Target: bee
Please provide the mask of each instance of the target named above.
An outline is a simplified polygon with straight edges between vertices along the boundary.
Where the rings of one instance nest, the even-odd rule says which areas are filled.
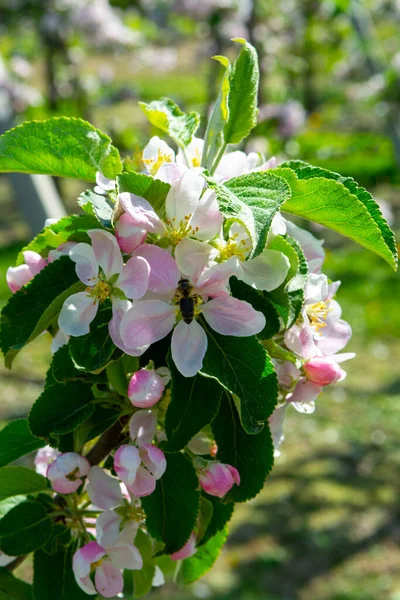
[[[177,303],[179,303],[180,312],[185,323],[189,324],[194,320],[195,307],[197,303],[198,299],[197,295],[193,293],[193,287],[189,280],[183,278],[179,280],[178,285],[176,296]]]

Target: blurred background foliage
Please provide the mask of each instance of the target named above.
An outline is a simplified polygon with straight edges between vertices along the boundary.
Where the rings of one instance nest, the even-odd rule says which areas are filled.
[[[197,110],[204,118],[215,96],[222,66],[210,59],[211,55],[236,53],[231,37],[246,37],[259,51],[262,78],[259,123],[244,148],[282,157],[299,158],[355,178],[375,195],[392,226],[399,231],[400,99],[400,0],[135,0],[0,0],[0,124],[59,115],[83,116],[108,133],[124,153],[140,166],[140,150],[153,133],[137,103],[169,95],[185,110]],[[231,536],[213,572],[186,591],[167,586],[151,593],[154,600],[207,598],[217,600],[400,600],[399,418],[397,412],[400,395],[400,282],[383,261],[320,227],[313,232],[326,240],[327,253],[326,272],[343,283],[338,295],[345,319],[352,323],[354,335],[347,350],[357,352],[357,358],[349,364],[347,381],[322,395],[314,415],[290,414],[286,424],[286,442],[262,494],[248,505],[238,506],[231,524]],[[2,423],[25,414],[41,390],[50,355],[49,340],[44,335],[18,357],[11,373],[0,366],[0,419]],[[29,227],[17,210],[7,176],[0,177],[0,305],[9,297],[4,274],[29,236]],[[76,211],[75,198],[85,186],[82,182],[56,182],[68,211]],[[29,565],[18,574],[29,580]]]

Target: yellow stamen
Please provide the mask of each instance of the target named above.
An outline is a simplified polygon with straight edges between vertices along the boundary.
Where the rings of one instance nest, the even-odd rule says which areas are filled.
[[[227,260],[233,256],[237,256],[242,261],[246,260],[250,250],[250,248],[247,244],[246,240],[243,239],[239,241],[237,240],[238,236],[238,233],[234,233],[223,246],[222,243],[218,248],[220,252],[219,256],[219,260],[223,262]]]
[[[200,167],[201,165],[201,157],[198,149],[196,149],[196,153],[195,156],[192,157],[192,166],[195,167]]]
[[[87,287],[85,291],[90,295],[96,300],[99,300],[100,303],[104,302],[111,294],[111,287],[105,281],[99,280],[98,281],[95,286],[91,287]]]
[[[175,223],[176,219],[168,220],[166,221],[168,232],[166,236],[168,240],[171,245],[175,246],[185,237],[189,235],[195,235],[199,229],[198,227],[194,228],[191,226],[190,221],[192,217],[192,214],[190,214],[183,217],[185,218],[176,225]]]
[[[328,313],[332,310],[329,306],[329,302],[320,301],[318,303],[311,305],[307,308],[307,314],[310,320],[310,323],[317,333],[326,326],[326,321]]]
[[[152,176],[155,176],[158,170],[163,164],[172,162],[173,158],[173,154],[164,154],[159,148],[158,155],[157,159],[152,158],[148,159],[143,159],[144,164],[147,166],[148,170]]]

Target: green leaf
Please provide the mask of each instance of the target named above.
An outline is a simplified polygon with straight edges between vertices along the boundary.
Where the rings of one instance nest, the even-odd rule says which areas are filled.
[[[17,578],[9,571],[5,568],[0,568],[0,600],[32,600],[32,586],[25,582]]]
[[[64,383],[70,380],[79,380],[86,376],[75,367],[69,352],[69,344],[64,344],[54,353],[50,367],[50,371],[46,377],[46,386],[56,383]]]
[[[343,178],[339,175],[322,169],[307,166],[295,169],[285,168],[274,169],[274,173],[286,179],[292,190],[292,198],[285,203],[283,210],[288,213],[300,216],[325,226],[338,232],[379,255],[395,269],[397,265],[397,254],[394,237],[382,215],[378,206],[367,191],[360,187],[350,178]]]
[[[63,256],[47,266],[39,273],[25,286],[11,297],[1,313],[0,346],[5,356],[5,365],[10,368],[15,357],[23,347],[34,339],[51,325],[56,318],[66,298],[75,293],[82,290],[84,286],[78,279],[75,270],[75,265],[69,257]]]
[[[290,263],[290,267],[285,280],[280,286],[271,292],[265,292],[264,296],[269,299],[282,319],[284,330],[289,328],[296,322],[304,303],[304,290],[307,283],[308,267],[306,259],[300,245],[291,237],[276,236],[270,246],[271,249],[279,251],[286,255]]]
[[[204,534],[200,539],[199,545],[203,545],[225,527],[233,515],[234,507],[234,502],[223,503],[220,498],[209,495],[202,490],[202,495],[212,506],[213,510],[211,519]]]
[[[111,408],[95,405],[94,411],[87,421],[86,421],[74,431],[75,446],[78,450],[87,442],[97,437],[109,429],[118,419],[120,417],[121,411]]]
[[[12,172],[46,174],[56,176],[74,178],[95,182],[97,170],[112,179],[123,170],[118,150],[112,146],[110,138],[87,122],[77,118],[55,117],[47,120],[26,122],[0,136],[0,172]]]
[[[200,494],[198,490],[199,485],[195,470],[190,460],[182,454],[168,454],[166,471],[157,483],[156,490],[149,496],[142,498],[142,506],[147,516],[146,525],[149,532],[156,540],[165,542],[165,553],[173,553],[179,550],[186,544],[195,525],[199,508]]]
[[[24,495],[19,495],[17,496],[11,496],[8,498],[0,502],[0,519],[4,516],[13,508],[22,502],[26,500],[26,496]]]
[[[139,570],[125,571],[125,579],[131,580],[132,594],[132,598],[139,598],[147,595],[151,591],[153,578],[155,574],[155,562],[153,558],[153,545],[150,537],[141,530],[139,529],[134,542],[142,557],[143,561],[143,568]],[[129,592],[125,583],[124,588],[124,593],[128,594]]]
[[[100,227],[98,220],[94,216],[88,215],[71,215],[60,219],[60,220],[46,227],[33,238],[30,243],[21,250],[18,255],[16,265],[24,264],[24,257],[23,252],[28,250],[36,252],[45,258],[47,258],[49,251],[53,250],[68,241],[91,243],[89,236],[87,235],[87,231],[91,229],[95,229]]]
[[[78,196],[78,205],[89,215],[95,216],[102,225],[107,228],[111,228],[113,219],[114,205],[108,196],[97,194],[91,190],[87,190]]]
[[[272,301],[265,296],[263,292],[255,289],[234,277],[230,278],[230,287],[233,296],[239,299],[250,303],[255,310],[262,312],[266,319],[266,324],[264,328],[257,336],[261,339],[268,339],[279,332],[280,326],[278,312]]]
[[[32,470],[32,469],[20,466],[8,466],[0,468],[0,501],[12,496],[27,494],[33,494],[48,489],[48,483],[46,478]]]
[[[273,465],[274,459],[274,448],[268,425],[256,435],[248,435],[241,426],[238,412],[233,400],[227,393],[222,400],[220,410],[212,425],[213,431],[218,448],[217,459],[224,463],[234,466],[240,474],[241,482],[239,486],[234,485],[223,501],[244,502],[255,497],[263,487],[265,480]]]
[[[151,124],[165,132],[176,142],[178,146],[183,147],[187,146],[190,142],[200,123],[200,115],[194,111],[187,114],[181,111],[178,105],[168,98],[161,98],[148,104],[143,102],[139,103],[141,107]]]
[[[265,247],[269,230],[274,216],[279,210],[281,205],[289,199],[291,195],[291,191],[289,186],[285,180],[269,172],[262,171],[252,173],[231,179],[226,183],[226,187],[230,190],[245,204],[252,210],[255,225],[256,243],[253,247],[250,257],[254,257],[261,253]]]
[[[19,504],[9,511],[0,521],[0,547],[3,552],[11,556],[17,556],[26,554],[42,547],[50,537],[52,533],[52,523],[43,505],[37,502],[27,501]]]
[[[230,80],[231,68],[229,59],[223,56],[214,56],[213,58],[221,63],[226,68],[221,83],[219,93],[212,112],[208,122],[204,140],[204,145],[201,166],[213,173],[213,166],[214,162],[225,143],[223,133],[223,129],[229,118],[229,111],[228,100],[230,88]]]
[[[71,540],[71,529],[63,524],[57,522],[53,524],[53,531],[51,536],[43,548],[43,550],[47,555],[51,555],[56,554],[59,550],[61,546],[65,546],[70,544]],[[54,509],[54,504],[52,508]]]
[[[21,457],[44,446],[44,441],[33,436],[29,429],[27,419],[18,419],[7,424],[0,432],[0,468]]]
[[[108,326],[112,316],[111,302],[107,299],[99,308],[96,316],[90,326],[90,332],[85,335],[77,337],[71,337],[69,343],[69,351],[74,364],[78,370],[91,372],[95,372],[105,367],[110,360],[116,348],[109,334]]]
[[[30,429],[35,436],[48,439],[51,434],[64,434],[72,431],[81,423],[90,417],[94,410],[93,396],[90,385],[84,383],[79,381],[70,381],[65,384],[55,384],[46,388],[36,401],[32,407],[28,418]]]
[[[208,338],[208,348],[203,363],[202,374],[217,379],[222,386],[237,397],[240,403],[240,415],[243,428],[250,434],[256,434],[262,429],[264,424],[272,413],[276,404],[278,389],[276,374],[268,355],[255,336],[240,338],[221,335],[212,330],[203,322]]]
[[[223,546],[227,538],[227,531],[224,530],[219,532],[204,545],[198,548],[194,555],[182,561],[181,567],[178,574],[178,584],[187,585],[196,581],[205,575],[213,566],[218,557]]]
[[[60,547],[55,554],[50,555],[39,549],[34,555],[34,579],[33,584],[35,600],[87,600],[88,596],[76,583],[72,569],[72,558],[75,551],[75,546],[71,544],[70,548]]]
[[[188,378],[181,375],[169,356],[168,363],[172,376],[171,399],[166,413],[165,424],[165,430],[168,441],[165,450],[172,451],[181,450],[201,429],[211,422],[217,413],[223,388],[214,380],[199,373],[194,377]]]
[[[144,198],[149,202],[160,216],[163,216],[165,201],[171,186],[167,183],[144,174],[139,173],[133,172],[126,172],[118,176],[118,187],[120,192],[126,192],[134,194]]]
[[[226,144],[234,144],[239,143],[246,138],[257,122],[257,115],[258,113],[257,104],[259,77],[258,59],[256,50],[248,43],[243,39],[238,38],[234,40],[244,45],[243,46],[240,53],[233,66],[232,72],[230,76],[230,88],[228,104],[229,108],[229,117],[224,129],[224,138]]]

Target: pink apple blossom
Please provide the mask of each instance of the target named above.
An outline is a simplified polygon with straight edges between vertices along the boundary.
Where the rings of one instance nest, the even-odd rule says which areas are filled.
[[[74,452],[69,452],[59,455],[48,467],[46,476],[50,481],[54,490],[59,493],[64,494],[74,493],[83,483],[82,477],[87,476],[90,470],[90,464],[87,459]]]
[[[47,445],[42,448],[38,450],[34,461],[36,472],[40,473],[41,475],[46,476],[47,470],[49,466],[61,453],[57,449]]]
[[[7,283],[11,291],[14,293],[20,289],[25,285],[47,265],[47,261],[34,251],[24,251],[23,254],[25,263],[16,267],[9,267],[6,274]]]
[[[129,383],[128,390],[128,396],[134,407],[149,408],[159,401],[165,389],[165,377],[161,376],[158,370],[143,368],[134,373]]]
[[[186,543],[181,549],[174,553],[170,555],[170,558],[175,561],[182,560],[190,557],[194,555],[197,551],[196,546],[196,536],[194,532],[192,532],[189,539]]]
[[[164,454],[159,448],[150,444],[142,444],[139,449],[135,446],[125,445],[120,446],[117,451],[114,458],[114,469],[127,488],[134,496],[141,497],[150,495],[155,489],[157,480],[164,474],[166,467],[166,462]]]
[[[115,227],[115,234],[121,251],[127,254],[132,254],[137,247],[144,243],[147,234],[146,230],[135,225],[135,219],[127,213],[123,213],[118,220]]]
[[[92,466],[88,475],[88,481],[87,492],[93,504],[103,510],[109,510],[123,505],[124,501],[119,481],[115,478],[107,474],[100,466]]]
[[[228,464],[224,464],[219,462],[210,462],[206,468],[199,469],[199,479],[201,487],[209,494],[221,498],[231,489],[234,484],[240,485],[240,475],[236,468]]]
[[[74,294],[65,300],[59,316],[58,323],[61,330],[68,335],[79,336],[87,334],[91,323],[95,317],[99,306],[106,298],[110,298],[113,304],[117,303],[114,313],[118,311],[121,295],[131,299],[141,298],[147,290],[149,274],[149,264],[141,257],[134,257],[129,259],[125,265],[116,238],[108,232],[101,230],[89,230],[88,234],[92,242],[92,246],[85,243],[78,243],[69,253],[70,257],[76,264],[76,271],[79,278],[87,287],[85,291]]]
[[[336,361],[331,357],[314,357],[304,363],[304,370],[307,380],[312,382],[320,386],[325,386],[333,384],[344,379],[346,374]]]
[[[134,253],[146,258],[150,265],[149,290],[154,293],[152,299],[142,301],[133,305],[122,318],[120,330],[122,340],[127,347],[149,345],[165,337],[173,329],[171,348],[172,357],[179,371],[186,377],[192,377],[200,370],[207,347],[207,337],[204,330],[195,318],[201,313],[211,328],[221,334],[242,337],[254,335],[260,332],[265,326],[265,316],[247,303],[230,296],[227,287],[229,277],[237,271],[235,259],[208,267],[209,259],[208,245],[193,240],[185,239],[177,246],[174,259],[169,252],[156,246],[143,245]],[[194,314],[191,320],[181,318],[178,284],[183,279],[188,279],[196,298]],[[199,251],[193,254],[193,260],[187,261],[187,248],[195,244]]]

